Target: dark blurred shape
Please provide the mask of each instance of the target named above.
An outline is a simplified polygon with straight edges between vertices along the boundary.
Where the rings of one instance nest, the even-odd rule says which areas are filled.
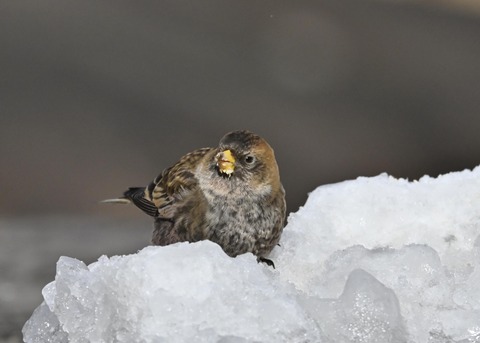
[[[200,2],[148,1],[135,2],[82,0],[28,1],[3,1],[0,5],[0,217],[33,217],[51,214],[96,216],[141,220],[142,214],[129,207],[98,207],[97,200],[119,196],[126,186],[147,184],[152,177],[187,152],[202,146],[215,146],[226,131],[246,128],[265,137],[275,149],[286,191],[289,211],[296,211],[315,186],[383,172],[410,179],[473,167],[480,163],[480,66],[480,20],[475,2],[464,0],[450,6],[447,1],[416,3],[346,0],[298,1],[231,1],[205,0]],[[66,240],[64,253],[71,256]]]

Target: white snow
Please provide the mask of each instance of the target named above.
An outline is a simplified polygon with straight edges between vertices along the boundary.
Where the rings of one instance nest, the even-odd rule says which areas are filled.
[[[104,257],[89,266],[73,258],[63,257],[58,261],[56,279],[43,289],[44,303],[37,308],[23,330],[25,342],[383,342],[463,342],[480,342],[480,166],[473,170],[447,174],[436,178],[425,177],[415,182],[394,178],[385,174],[319,187],[311,193],[305,206],[290,216],[279,246],[275,248],[270,257],[275,263],[276,269],[258,263],[251,253],[230,259],[216,244],[206,241],[192,244],[184,243],[163,247],[146,247],[135,255]]]

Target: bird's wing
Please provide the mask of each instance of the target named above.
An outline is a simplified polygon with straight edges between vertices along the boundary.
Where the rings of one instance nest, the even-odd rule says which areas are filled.
[[[166,169],[159,175],[146,187],[144,192],[145,200],[157,208],[157,216],[169,219],[173,217],[175,212],[175,202],[188,195],[191,191],[195,189],[198,183],[194,175],[195,168],[203,157],[214,149],[212,148],[203,148],[194,151],[182,157],[176,164],[171,167]]]

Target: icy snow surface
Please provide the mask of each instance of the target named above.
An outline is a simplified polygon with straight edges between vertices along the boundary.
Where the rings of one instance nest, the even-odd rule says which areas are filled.
[[[251,253],[230,259],[216,244],[207,241],[191,244],[183,243],[165,247],[148,247],[133,255],[105,257],[88,266],[75,259],[63,257],[58,261],[55,281],[43,289],[44,303],[37,308],[23,330],[25,342],[382,342],[480,342],[480,168],[452,173],[435,178],[425,177],[413,183],[384,174],[320,187],[311,193],[305,206],[290,216],[279,247],[269,256],[276,264],[276,270],[258,263]]]

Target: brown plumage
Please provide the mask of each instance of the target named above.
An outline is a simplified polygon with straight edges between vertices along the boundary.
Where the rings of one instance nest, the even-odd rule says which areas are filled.
[[[143,211],[154,218],[154,229],[152,243],[156,245],[166,245],[183,241],[193,242],[203,240],[210,240],[219,244],[228,255],[233,257],[248,252],[255,254],[261,261],[273,264],[265,258],[278,243],[284,226],[286,206],[284,189],[280,181],[279,173],[273,150],[264,139],[248,131],[235,131],[227,134],[221,139],[218,147],[198,149],[182,157],[175,165],[166,169],[145,188],[131,188],[125,192],[122,198],[111,200],[115,202],[132,202]]]

